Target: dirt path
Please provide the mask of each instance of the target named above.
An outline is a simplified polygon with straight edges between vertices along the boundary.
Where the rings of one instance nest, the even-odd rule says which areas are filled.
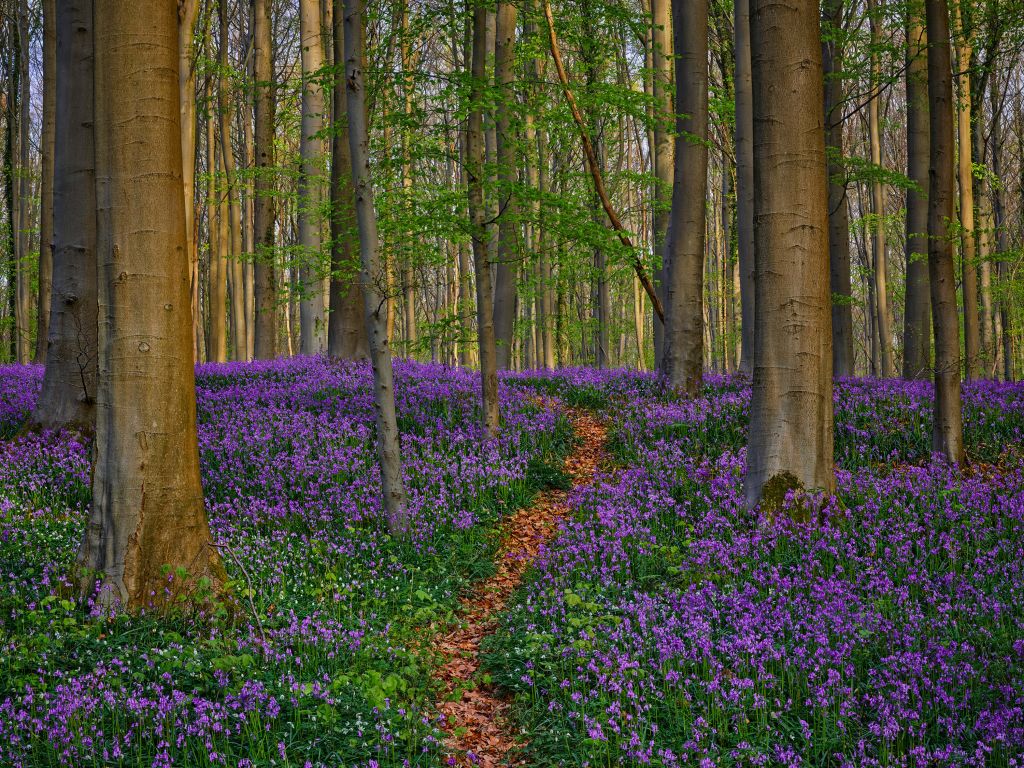
[[[470,765],[492,768],[506,763],[510,750],[518,743],[508,716],[510,700],[494,687],[476,679],[480,664],[480,641],[495,631],[498,615],[519,585],[523,575],[538,553],[541,546],[555,534],[558,521],[568,513],[567,491],[552,490],[542,493],[531,507],[520,510],[502,525],[503,538],[497,557],[497,573],[477,586],[473,593],[461,601],[459,613],[460,626],[439,640],[438,648],[445,660],[437,674],[443,692],[439,710],[445,717],[445,748],[453,765]],[[592,483],[605,449],[606,433],[604,425],[592,414],[572,410],[570,416],[580,442],[564,464],[575,488]]]

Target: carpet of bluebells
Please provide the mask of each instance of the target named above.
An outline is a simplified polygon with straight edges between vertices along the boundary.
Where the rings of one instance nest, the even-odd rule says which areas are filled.
[[[572,495],[573,514],[546,548],[487,649],[490,673],[516,695],[515,712],[530,740],[525,755],[533,764],[702,766],[1024,766],[1024,386],[983,383],[965,387],[966,439],[973,466],[962,472],[930,457],[931,389],[928,383],[852,381],[838,383],[835,394],[838,491],[811,526],[793,521],[807,514],[799,498],[787,497],[789,513],[767,519],[745,508],[742,484],[749,387],[737,379],[712,379],[699,399],[687,403],[664,395],[654,378],[636,373],[576,371],[528,376],[521,383],[581,405],[603,409],[611,426],[610,458],[600,483]]]
[[[572,441],[567,419],[537,404],[527,390],[502,388],[505,428],[499,440],[482,442],[478,428],[479,377],[469,372],[403,362],[397,366],[397,399],[414,532],[407,540],[392,539],[381,522],[369,367],[310,358],[247,365],[203,366],[198,371],[199,434],[203,482],[211,524],[242,610],[172,618],[103,616],[72,600],[68,582],[89,506],[90,444],[65,433],[28,434],[23,427],[40,389],[42,371],[37,367],[0,368],[0,766],[7,768],[119,766],[233,766],[384,766],[439,764],[438,726],[432,707],[430,634],[450,620],[459,592],[490,569],[502,515],[525,504],[557,470]]]

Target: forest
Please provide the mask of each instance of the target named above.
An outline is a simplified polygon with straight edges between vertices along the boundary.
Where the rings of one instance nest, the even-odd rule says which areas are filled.
[[[369,768],[542,766],[1024,768],[1024,0],[0,0],[0,768]]]

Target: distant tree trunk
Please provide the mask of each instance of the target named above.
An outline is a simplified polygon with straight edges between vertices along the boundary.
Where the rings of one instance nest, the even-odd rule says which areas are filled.
[[[401,42],[400,40],[403,83],[403,112],[407,122],[402,131],[402,174],[403,202],[409,213],[413,214],[413,163],[411,141],[415,89],[414,70],[409,25],[409,0],[401,0]],[[414,266],[414,247],[405,249],[402,268],[403,313],[406,356],[414,357],[418,333],[416,318],[416,290]]]
[[[384,290],[387,280],[382,270],[370,167],[369,134],[365,90],[364,70],[365,66],[363,0],[347,0],[344,4],[344,45],[346,52],[345,80],[347,85],[348,134],[359,235],[362,272],[361,278],[366,324],[369,330],[370,355],[374,378],[374,401],[376,414],[377,448],[381,474],[384,509],[389,529],[394,533],[404,533],[408,530],[409,517],[402,475],[399,431],[397,426],[392,359],[387,333],[386,306]]]
[[[39,268],[38,282],[37,327],[35,363],[45,363],[47,352],[53,271],[53,201],[56,95],[56,0],[43,0],[42,6],[43,24],[43,104],[40,153],[41,157]]]
[[[255,246],[254,290],[255,294],[255,342],[254,355],[256,359],[271,359],[277,356],[277,290],[275,270],[275,218],[274,184],[275,88],[273,82],[273,50],[268,0],[252,0],[254,25],[253,48],[255,83],[255,127],[254,144],[256,164],[255,173],[255,208],[254,212]]]
[[[343,75],[345,60],[343,22],[345,14],[343,0],[332,0],[333,4],[335,78],[333,96],[332,162],[331,171],[331,257],[330,310],[328,318],[328,353],[333,358],[352,360],[369,358],[369,343],[359,276],[359,262],[355,252],[357,247],[354,192],[352,184],[353,174],[348,132],[347,94]]]
[[[995,184],[992,189],[994,222],[997,233],[997,280],[1002,283],[1009,279],[1009,265],[1007,255],[1010,249],[1006,218],[1006,208],[1004,200],[1004,184]],[[1002,374],[1006,381],[1013,381],[1014,376],[1013,355],[1013,341],[1010,300],[1004,287],[999,293],[998,310],[1002,334],[1001,358],[1003,367]],[[1001,111],[995,106],[999,104],[999,93],[994,84],[990,91],[990,98],[993,104],[992,141],[992,169],[994,178],[1003,180],[1003,136]],[[1020,138],[1024,143],[1024,134]]]
[[[31,96],[29,12],[27,0],[17,0],[19,72],[18,77],[19,95],[17,100],[19,113],[17,120],[19,134],[18,145],[19,156],[18,167],[16,260],[17,286],[17,310],[16,319],[17,341],[17,361],[23,364],[30,362],[34,351],[31,333],[31,317],[32,293],[29,266],[32,199],[31,166]]]
[[[96,192],[95,186],[93,76],[93,0],[58,0],[56,22],[56,103],[59,114],[55,124],[54,182],[54,249],[52,294],[45,373],[41,392],[32,421],[47,429],[67,427],[91,433],[96,421],[97,331]]]
[[[179,32],[178,37],[178,55],[179,101],[183,170],[183,196],[185,207],[185,223],[186,249],[189,256],[191,305],[193,316],[193,346],[196,360],[201,360],[203,352],[203,326],[200,302],[200,269],[195,214],[195,167],[197,140],[196,81],[194,41],[199,8],[198,0],[179,0],[178,7]]]
[[[672,203],[674,174],[674,146],[671,133],[673,107],[672,100],[673,64],[672,7],[671,0],[650,0],[652,20],[651,44],[652,52],[652,88],[654,99],[653,162],[654,178],[653,236],[652,240],[654,253],[660,257],[664,257]],[[655,315],[653,321],[655,352],[655,366],[660,369],[664,348],[664,323]],[[658,287],[663,303],[668,276],[663,265],[657,271]]]
[[[487,8],[481,0],[468,0],[473,10],[473,30],[470,91],[469,95],[470,107],[466,139],[467,147],[468,205],[471,222],[476,284],[479,351],[482,386],[482,421],[485,437],[495,437],[500,427],[500,420],[495,333],[493,319],[493,303],[490,260],[488,255],[489,235],[487,231],[483,192],[485,140],[483,133],[483,96],[486,82],[487,26]]]
[[[735,142],[737,177],[736,191],[738,260],[740,277],[741,319],[741,352],[740,371],[752,376],[755,321],[754,192],[753,126],[749,0],[735,0],[735,50],[736,62],[735,85]]]
[[[515,108],[515,95],[513,91],[517,9],[511,2],[499,2],[497,6],[494,78],[499,93],[495,108],[495,119],[497,134],[496,156],[500,181],[499,191],[499,229],[494,288],[494,321],[498,369],[510,369],[517,295],[519,249],[520,241],[515,185],[518,179],[518,163],[513,134],[511,114]]]
[[[189,264],[186,247],[177,69],[177,3],[171,0],[141,4],[128,0],[97,0],[95,7],[96,158],[99,285],[101,314],[98,410],[91,517],[77,560],[85,573],[81,583],[83,595],[91,592],[97,575],[102,573],[99,603],[137,609],[153,604],[170,607],[173,597],[193,593],[202,577],[210,579],[215,590],[226,578],[209,531],[199,476]],[[176,574],[178,567],[188,571],[184,579]]]
[[[929,182],[929,133],[927,75],[927,36],[919,10],[909,10],[908,15],[906,76],[908,177],[912,183],[906,192],[906,282],[904,324],[904,356],[903,377],[909,379],[928,378],[931,367],[930,303],[927,254],[928,250],[928,210],[927,193]]]
[[[930,142],[928,252],[932,312],[935,343],[935,395],[933,433],[933,451],[941,454],[949,461],[960,465],[965,459],[963,434],[959,339],[952,239],[952,227],[954,219],[953,178],[954,157],[952,71],[947,0],[926,0],[926,30],[928,42],[928,79]]]
[[[208,285],[207,304],[209,315],[209,329],[207,339],[207,359],[211,362],[227,362],[227,305],[226,280],[227,220],[223,213],[220,197],[223,193],[217,180],[223,178],[221,157],[217,147],[216,116],[213,110],[208,110],[206,122],[208,170],[209,174],[207,202],[209,233]],[[212,104],[212,87],[207,84],[206,91],[207,102]]]
[[[957,43],[958,95],[957,106],[958,170],[960,197],[961,255],[964,337],[965,373],[968,380],[981,378],[981,338],[979,322],[977,264],[977,233],[975,229],[971,126],[971,77],[969,69],[972,52],[967,30],[961,15],[959,0],[953,2],[953,15],[957,29]]]
[[[825,77],[825,115],[829,186],[829,238],[833,363],[834,376],[849,377],[854,375],[852,296],[849,236],[849,215],[844,161],[843,121],[844,89],[843,84],[844,52],[841,40],[841,29],[843,18],[843,0],[827,0],[823,5],[823,20],[836,32],[822,41],[823,66]]]
[[[822,100],[823,85],[818,3],[814,0],[751,0],[751,34],[754,122],[756,275],[754,372],[745,489],[749,505],[760,503],[766,485],[830,492],[834,489],[831,323],[828,253],[828,200]]]
[[[231,293],[231,336],[233,360],[248,360],[248,330],[246,318],[245,281],[244,277],[241,204],[236,185],[237,177],[233,145],[231,139],[231,117],[234,107],[232,103],[229,75],[230,68],[229,49],[228,0],[219,0],[218,4],[220,31],[219,51],[220,73],[218,89],[218,103],[221,156],[224,164],[226,195],[230,225],[229,242],[228,271]]]
[[[325,106],[321,81],[324,64],[324,49],[322,39],[322,17],[320,0],[300,0],[300,40],[303,83],[300,151],[301,161],[298,214],[299,239],[302,250],[302,264],[300,270],[302,297],[300,301],[300,348],[303,355],[318,354],[326,350],[327,330],[325,323],[325,304],[323,271],[321,206],[323,202],[324,140],[319,134],[323,131]]]
[[[704,359],[704,277],[708,156],[708,0],[673,0],[673,21],[676,64],[676,129],[672,209],[666,248],[667,279],[666,286],[666,316],[662,370],[672,388],[693,398],[700,394]]]

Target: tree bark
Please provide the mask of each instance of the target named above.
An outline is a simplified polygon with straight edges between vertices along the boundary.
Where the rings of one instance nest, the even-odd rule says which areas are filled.
[[[402,534],[408,531],[409,517],[402,475],[399,431],[397,426],[392,359],[387,330],[385,287],[388,282],[382,270],[370,167],[369,134],[365,96],[364,71],[365,64],[363,0],[346,0],[344,4],[344,44],[346,52],[345,79],[347,86],[348,133],[360,246],[362,290],[366,325],[369,330],[370,353],[374,384],[378,459],[380,464],[384,510],[388,526],[393,533]]]
[[[750,16],[754,121],[756,278],[754,363],[750,427],[745,484],[747,500],[751,507],[761,501],[767,483],[830,493],[834,490],[831,322],[828,247],[827,182],[822,101],[823,82],[818,5],[814,0],[752,0]]]
[[[913,183],[906,191],[906,282],[904,324],[904,355],[903,376],[907,379],[928,378],[931,368],[930,292],[928,273],[928,210],[927,193],[929,182],[929,109],[927,85],[927,37],[920,11],[910,10],[908,14],[906,75],[908,179]]]
[[[673,0],[673,22],[676,63],[676,131],[672,209],[664,261],[667,267],[666,298],[666,316],[662,370],[672,389],[695,398],[701,391],[704,358],[704,277],[708,156],[708,0]]]
[[[98,0],[95,4],[96,162],[100,311],[100,362],[92,511],[78,559],[83,570],[82,592],[88,595],[101,573],[99,604],[137,609],[155,604],[170,609],[178,595],[193,595],[207,578],[216,590],[226,580],[206,519],[199,471],[188,253],[185,231],[177,57],[177,3],[172,0],[141,4],[127,0]]]
[[[675,160],[674,155],[675,148],[671,133],[673,109],[672,101],[673,67],[672,0],[650,0],[652,23],[651,38],[652,88],[654,104],[653,155],[654,184],[652,245],[654,254],[664,257],[672,205]],[[653,321],[656,368],[661,366],[664,349],[664,323],[655,316]],[[666,298],[667,272],[663,263],[656,273],[659,294],[664,304]]]
[[[754,169],[753,144],[753,122],[749,0],[735,0],[735,51],[736,61],[735,84],[735,143],[737,178],[736,191],[738,256],[740,279],[741,351],[740,369],[743,374],[752,375],[755,321]]]
[[[926,0],[926,30],[928,42],[928,80],[930,141],[928,249],[929,274],[935,346],[935,393],[933,423],[933,450],[953,463],[962,464],[965,458],[963,435],[959,339],[952,239],[952,225],[954,221],[953,176],[954,160],[952,71],[947,0]]]
[[[496,343],[493,319],[493,302],[490,259],[488,254],[489,240],[483,196],[485,140],[483,133],[483,97],[486,80],[487,30],[487,9],[481,0],[469,0],[473,15],[473,27],[468,126],[466,138],[467,150],[468,203],[471,222],[476,284],[479,353],[482,387],[482,425],[485,438],[496,437],[500,427]]]
[[[320,79],[323,75],[324,53],[322,38],[322,20],[320,0],[299,0],[301,63],[303,83],[300,152],[301,162],[298,209],[299,240],[302,251],[300,273],[302,289],[300,304],[300,348],[303,355],[320,354],[326,350],[327,330],[325,323],[326,303],[324,293],[323,234],[321,212],[324,195],[324,142],[320,135],[324,127],[325,99]]]
[[[409,214],[413,214],[413,164],[411,138],[414,104],[414,67],[409,26],[409,0],[401,0],[401,47],[403,106],[406,124],[402,129],[402,174],[403,202]],[[414,357],[417,341],[416,300],[416,290],[414,266],[415,261],[414,257],[415,247],[406,248],[403,255],[402,274],[404,335],[406,356]]]
[[[353,184],[353,169],[350,152],[348,130],[347,95],[343,73],[345,64],[344,37],[344,11],[343,0],[333,0],[334,48],[335,79],[333,97],[332,163],[331,172],[331,270],[328,327],[328,353],[333,358],[349,360],[367,359],[369,355],[369,343],[359,276],[359,260],[355,253],[357,232]]]
[[[254,355],[256,359],[271,359],[277,356],[277,289],[275,269],[275,223],[276,219],[273,176],[275,172],[274,144],[275,130],[275,96],[271,26],[268,5],[269,0],[252,0],[254,26],[253,43],[255,106],[254,120],[255,179],[254,223],[255,231],[255,265],[254,269],[255,321]]]
[[[207,306],[208,310],[207,361],[221,363],[227,361],[227,268],[226,257],[229,221],[222,206],[220,182],[223,178],[222,158],[218,149],[216,115],[211,108],[207,113],[206,122],[208,185],[207,201],[209,241]],[[209,104],[213,103],[212,82],[206,86],[206,99]],[[207,55],[212,54],[207,44]]]
[[[200,272],[195,211],[195,167],[197,142],[196,73],[194,62],[194,43],[199,4],[197,0],[179,0],[178,7],[179,32],[178,45],[179,102],[183,169],[183,196],[185,207],[185,223],[186,245],[190,266],[190,300],[193,316],[193,341],[196,360],[200,360],[203,352],[202,312],[200,302]]]
[[[56,103],[59,114],[55,124],[54,185],[54,249],[52,293],[45,372],[40,396],[32,420],[47,430],[65,427],[91,433],[95,423],[97,360],[97,289],[93,77],[93,0],[58,0],[56,8]]]
[[[19,69],[18,80],[19,91],[17,120],[19,136],[18,142],[17,211],[16,261],[17,285],[17,307],[16,322],[17,344],[17,361],[25,365],[31,361],[34,350],[31,333],[31,317],[32,295],[29,265],[32,199],[31,166],[31,83],[29,60],[30,47],[29,12],[27,0],[18,0],[17,8]]]
[[[41,136],[41,149],[40,224],[37,323],[35,362],[42,363],[46,362],[53,273],[53,203],[56,97],[56,0],[43,0],[42,6],[43,24],[43,106]]]

